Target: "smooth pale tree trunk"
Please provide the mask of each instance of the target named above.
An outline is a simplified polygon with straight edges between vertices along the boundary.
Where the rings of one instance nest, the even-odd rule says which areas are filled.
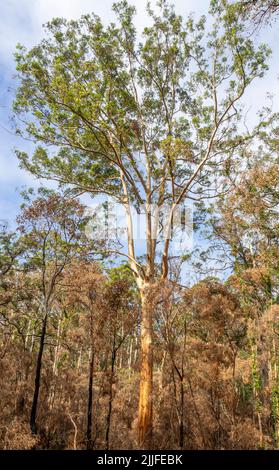
[[[123,171],[121,177],[125,199],[126,199],[125,206],[127,220],[128,250],[131,267],[135,275],[141,298],[141,331],[140,346],[141,358],[140,381],[138,416],[138,444],[140,448],[152,449],[152,426],[153,422],[152,409],[153,367],[152,340],[152,331],[153,327],[152,316],[152,306],[149,302],[150,289],[154,278],[154,265],[156,246],[156,240],[153,239],[152,223],[151,194],[151,187],[150,166],[147,161],[147,196],[145,212],[146,214],[146,233],[147,263],[146,270],[139,269],[139,266],[135,259],[135,252],[133,232],[133,222],[128,191]],[[165,265],[167,261],[167,249],[165,249]],[[154,232],[156,234],[156,227]]]
[[[28,341],[30,332],[31,320],[28,321],[28,322],[26,334],[24,345],[24,349],[27,350],[28,345]]]
[[[74,434],[73,445],[73,449],[76,450],[77,450],[77,439],[78,429],[76,424],[74,420],[70,414],[69,415],[70,420],[73,425],[74,429]]]
[[[138,345],[139,341],[138,338],[138,334],[136,334],[135,339],[135,346],[134,351],[133,364],[136,365],[138,356],[138,348],[139,350]]]
[[[31,338],[31,342],[29,350],[30,354],[32,354],[34,346],[34,339],[35,331],[35,327],[33,326]]]
[[[41,372],[43,353],[45,340],[46,330],[47,325],[48,313],[46,313],[43,320],[42,330],[40,339],[40,343],[36,366],[35,381],[34,392],[31,410],[30,417],[30,427],[32,434],[37,434],[37,429],[36,420],[38,400],[40,387],[41,377]]]
[[[56,339],[56,344],[54,352],[54,357],[52,370],[53,378],[53,383],[51,384],[49,396],[48,401],[50,409],[51,412],[53,408],[55,400],[57,383],[58,375],[58,361],[60,350],[61,325],[62,323],[62,315],[60,315],[58,322],[57,334]]]
[[[133,336],[130,341],[129,349],[128,362],[128,372],[129,370],[128,375],[129,379],[130,379],[132,366],[133,344]]]
[[[148,449],[152,448],[152,405],[153,371],[152,333],[153,326],[152,323],[152,307],[149,302],[147,292],[148,294],[148,286],[145,286],[144,290],[141,291],[142,317],[141,318],[141,358],[140,381],[139,406],[138,413],[138,443],[140,448]]]
[[[161,391],[163,390],[164,372],[164,368],[166,356],[166,351],[164,351],[163,356],[159,370],[159,390]]]
[[[82,347],[79,351],[77,361],[77,371],[79,372],[81,366],[82,360]]]

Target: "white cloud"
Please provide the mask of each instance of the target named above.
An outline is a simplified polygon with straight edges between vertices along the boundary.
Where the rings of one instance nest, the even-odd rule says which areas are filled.
[[[1,41],[0,46],[0,58],[10,59],[17,42],[21,42],[28,46],[36,43],[43,35],[42,25],[50,20],[54,17],[64,17],[68,19],[77,19],[83,14],[94,12],[100,16],[105,21],[110,21],[113,17],[112,6],[115,0],[21,0],[19,5],[19,0],[2,0],[0,22]],[[174,3],[178,12],[186,16],[191,10],[199,14],[207,12],[209,0],[199,0],[198,2],[193,0],[175,0]],[[135,5],[137,9],[137,17],[136,22],[138,27],[142,30],[146,22],[145,5],[145,1],[139,0],[131,0],[131,3]]]

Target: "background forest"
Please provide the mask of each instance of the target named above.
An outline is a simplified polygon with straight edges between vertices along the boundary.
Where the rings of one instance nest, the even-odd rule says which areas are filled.
[[[278,243],[279,129],[278,115],[266,105],[249,126],[242,99],[248,89],[256,86],[266,72],[271,51],[256,40],[259,29],[276,20],[279,4],[273,0],[233,2],[212,0],[207,19],[181,18],[167,1],[146,5],[149,22],[139,39],[134,22],[135,8],[124,1],[114,4],[115,22],[105,26],[97,15],[89,14],[74,22],[56,18],[45,26],[45,38],[30,51],[19,44],[15,57],[17,68],[17,92],[13,106],[13,132],[35,143],[33,154],[16,150],[21,168],[38,178],[42,186],[22,192],[22,205],[13,231],[3,225],[0,236],[0,449],[279,449],[278,324],[279,312],[278,285],[279,247]],[[97,197],[101,207],[108,195],[126,210],[126,245],[105,238],[84,204],[83,196]],[[174,208],[189,201],[194,207],[193,217],[194,245],[180,252],[171,250],[171,236],[175,230]],[[144,248],[138,246],[133,234],[134,210],[144,215],[146,234]],[[164,232],[159,213],[167,203],[171,207]]]

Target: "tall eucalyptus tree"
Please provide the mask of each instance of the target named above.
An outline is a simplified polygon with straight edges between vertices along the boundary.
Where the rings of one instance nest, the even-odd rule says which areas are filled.
[[[125,208],[127,217],[128,259],[141,296],[141,372],[138,425],[139,447],[152,447],[152,317],[153,311],[150,292],[156,281],[168,277],[170,254],[170,234],[176,208],[188,199],[200,200],[216,192],[212,186],[215,176],[224,174],[228,165],[253,135],[241,132],[241,99],[253,81],[263,76],[269,51],[265,46],[255,47],[251,39],[247,38],[237,15],[223,7],[222,2],[212,1],[213,24],[210,33],[206,34],[205,17],[195,23],[192,18],[182,19],[165,0],[158,1],[158,11],[147,4],[147,12],[151,25],[145,27],[139,39],[134,21],[135,9],[124,0],[114,5],[117,21],[106,26],[95,14],[84,15],[79,21],[68,21],[56,18],[45,26],[47,37],[29,51],[20,45],[16,55],[19,85],[14,107],[22,123],[18,132],[38,143],[32,156],[18,151],[22,166],[37,176],[54,180],[78,193],[84,192],[111,196]],[[145,261],[138,257],[134,236],[134,210],[144,213],[146,229]],[[161,232],[160,213],[167,203],[170,209]]]

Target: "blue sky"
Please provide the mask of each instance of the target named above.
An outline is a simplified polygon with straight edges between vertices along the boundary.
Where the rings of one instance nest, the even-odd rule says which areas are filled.
[[[17,43],[21,43],[29,47],[37,43],[43,36],[42,24],[56,16],[62,16],[68,18],[77,18],[82,14],[94,11],[106,22],[113,18],[111,8],[114,0],[19,0],[1,0],[0,29],[0,144],[0,219],[8,220],[11,226],[18,211],[20,202],[19,190],[25,186],[33,186],[38,184],[33,177],[19,168],[14,153],[14,148],[18,148],[31,151],[31,145],[19,138],[14,136],[11,130],[10,116],[11,112],[11,104],[16,84],[13,76],[15,72],[13,54]],[[266,93],[274,94],[273,103],[273,111],[279,111],[278,75],[279,53],[279,23],[275,24],[271,27],[266,27],[260,34],[257,40],[265,41],[271,46],[273,53],[270,63],[270,68],[265,78],[256,82],[246,95],[245,100],[246,107],[249,112],[249,119],[252,123],[258,110],[266,103]],[[186,17],[190,12],[194,12],[197,17],[207,12],[209,0],[174,0],[177,12]],[[141,0],[132,0],[138,11],[136,20],[139,31],[145,26],[147,20],[145,12],[145,2]]]

